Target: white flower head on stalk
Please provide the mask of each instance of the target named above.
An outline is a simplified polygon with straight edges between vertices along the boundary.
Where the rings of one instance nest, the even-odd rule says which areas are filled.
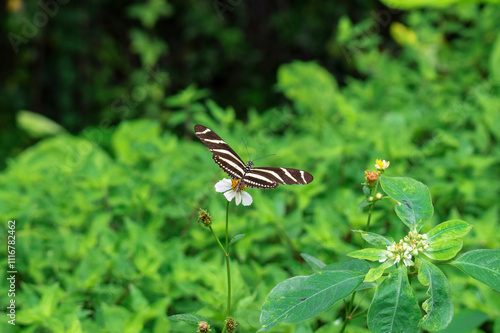
[[[241,203],[245,206],[250,206],[253,200],[250,194],[246,191],[244,183],[242,185],[240,191],[236,191],[237,186],[240,180],[224,179],[216,183],[215,186],[216,192],[223,193],[227,200],[230,201],[234,198],[237,205]]]
[[[390,163],[390,161],[388,161],[377,159],[375,165],[376,169],[384,171],[385,170],[389,167]]]

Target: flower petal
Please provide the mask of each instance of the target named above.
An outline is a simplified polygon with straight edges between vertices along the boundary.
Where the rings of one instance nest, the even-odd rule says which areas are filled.
[[[215,184],[215,187],[216,191],[222,193],[227,191],[231,189],[232,187],[231,188],[232,183],[230,179],[223,179],[221,180]]]
[[[242,191],[241,194],[242,198],[242,202],[244,206],[250,206],[253,201],[253,200],[251,196],[248,192],[244,191]]]
[[[234,191],[235,195],[235,199],[236,205],[239,205],[241,201],[242,197],[241,192],[238,192]]]
[[[224,193],[224,195],[228,201],[230,201],[235,197],[236,193],[237,192],[230,190],[232,191],[228,191]]]

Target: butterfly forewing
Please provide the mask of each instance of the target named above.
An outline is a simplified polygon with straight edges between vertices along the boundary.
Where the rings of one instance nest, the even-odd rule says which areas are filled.
[[[215,133],[205,126],[199,125],[195,125],[195,133],[198,137],[213,154],[214,161],[233,179],[240,179],[244,176],[245,172],[244,173],[245,164],[234,150],[222,139]]]
[[[195,133],[198,137],[213,154],[214,161],[233,179],[242,179],[242,182],[248,187],[270,189],[275,188],[280,184],[307,184],[313,181],[313,176],[307,172],[298,169],[275,167],[259,167],[253,168],[251,162],[245,164],[242,160],[230,146],[216,134],[205,126],[199,125],[195,125]]]

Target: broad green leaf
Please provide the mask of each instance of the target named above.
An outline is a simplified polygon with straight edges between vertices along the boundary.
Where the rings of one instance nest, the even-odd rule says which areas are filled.
[[[486,313],[476,310],[464,310],[459,312],[454,315],[453,319],[447,328],[443,330],[439,331],[439,333],[466,333],[475,332],[474,329],[479,327],[488,319],[488,315]]]
[[[481,249],[468,252],[460,256],[452,262],[450,264],[459,268],[464,272],[474,278],[484,283],[496,291],[500,291],[500,250],[496,249]]]
[[[355,251],[346,254],[350,257],[360,259],[373,261],[377,261],[381,259],[386,259],[388,251],[383,249],[367,248],[364,249]]]
[[[79,333],[83,332],[81,323],[76,314],[74,314],[69,322],[69,324],[67,327],[67,331],[65,332]]]
[[[391,36],[399,45],[404,46],[415,46],[418,42],[416,33],[413,30],[398,22],[394,22],[390,25],[389,29]]]
[[[376,333],[381,332],[385,333],[390,332],[404,332],[406,333],[419,332],[418,323],[421,317],[421,313],[418,304],[418,302],[408,281],[406,266],[403,265],[388,276],[378,287],[368,312],[368,326],[371,332]]]
[[[500,82],[500,32],[497,36],[495,41],[493,45],[492,51],[490,55],[489,61],[490,69],[490,78],[495,82]]]
[[[364,282],[372,282],[380,278],[386,269],[394,265],[394,261],[385,261],[385,262],[378,266],[369,270],[365,277]]]
[[[346,297],[354,291],[362,282],[365,275],[369,268],[366,262],[358,260],[351,260],[346,262],[329,265],[320,272],[307,276],[297,276],[279,283],[267,296],[262,309],[260,320],[262,328],[258,331],[260,332],[269,330],[281,323],[286,323],[295,324],[313,317],[328,309],[336,302]]]
[[[368,242],[369,244],[377,246],[389,246],[395,243],[393,239],[391,238],[387,238],[381,235],[374,233],[361,230],[353,230],[353,232],[360,233],[364,240]]]
[[[204,321],[210,324],[210,321],[206,318],[200,315],[196,314],[188,313],[184,313],[186,314],[181,314],[169,316],[168,315],[167,319],[173,321],[180,321],[188,323],[197,325],[200,321]]]
[[[230,240],[229,245],[230,243],[230,245],[235,243],[246,236],[245,234],[239,234],[235,236]]]
[[[429,243],[429,248],[423,251],[424,254],[431,259],[436,260],[448,260],[454,258],[457,253],[461,250],[463,244],[462,240],[454,239],[445,239],[435,242]]]
[[[322,271],[351,271],[362,272],[366,273],[369,269],[369,265],[364,261],[356,259],[351,259],[346,261],[340,262],[336,262],[328,265],[323,268]]]
[[[336,103],[335,99],[338,89],[337,83],[332,75],[323,67],[314,62],[308,62],[294,61],[294,62],[280,66],[277,76],[278,78],[278,88],[285,96],[299,105],[312,111],[323,112],[326,110],[331,110]]]
[[[463,237],[471,230],[472,226],[466,222],[459,220],[452,220],[441,223],[426,233],[428,237],[428,242],[433,242],[445,239],[450,239]]]
[[[419,268],[418,275],[418,279],[421,284],[428,287],[427,295],[431,297],[422,304],[422,307],[427,314],[420,320],[419,326],[429,331],[436,331],[446,328],[452,320],[454,311],[451,295],[451,287],[445,275],[438,267],[426,260],[418,258],[418,264]]]
[[[422,183],[407,177],[392,177],[380,176],[380,182],[384,191],[392,198],[398,202],[395,208],[396,213],[401,220],[409,227],[411,231],[419,231],[433,214],[433,208],[429,189]]]
[[[126,164],[132,165],[143,159],[147,160],[156,157],[160,154],[163,144],[160,139],[161,127],[158,122],[148,119],[142,119],[138,120],[121,122],[112,136],[112,146],[118,160]]]
[[[31,137],[35,138],[39,138],[67,132],[64,128],[55,122],[48,118],[39,114],[29,111],[22,110],[18,112],[16,116],[17,123],[18,127],[26,131]]]
[[[62,291],[58,283],[54,283],[49,286],[43,286],[41,289],[42,294],[39,305],[39,309],[44,316],[49,317],[53,316],[56,310],[58,302],[61,300],[62,295]]]
[[[305,253],[301,253],[300,255],[309,265],[315,272],[320,270],[326,266],[327,265],[320,260],[312,256]]]

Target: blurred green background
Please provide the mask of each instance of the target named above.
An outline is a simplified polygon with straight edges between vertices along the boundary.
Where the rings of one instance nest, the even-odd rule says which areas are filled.
[[[376,157],[392,161],[386,175],[412,177],[430,186],[436,213],[424,232],[435,224],[455,217],[475,225],[462,250],[499,247],[500,145],[500,1],[407,0],[361,1],[286,1],[242,0],[130,1],[8,0],[0,15],[2,34],[0,72],[0,238],[7,240],[7,220],[16,219],[16,327],[12,327],[2,312],[1,332],[195,332],[197,328],[167,321],[165,316],[192,311],[211,318],[218,332],[225,315],[225,273],[220,250],[208,231],[196,223],[198,208],[208,209],[214,218],[214,229],[222,238],[226,200],[212,186],[225,176],[192,131],[197,122],[212,128],[246,160],[247,155],[240,138],[244,137],[252,158],[277,153],[256,164],[301,168],[313,174],[316,180],[307,186],[281,186],[274,190],[249,190],[255,201],[250,207],[230,206],[230,233],[248,235],[233,247],[234,314],[241,332],[256,332],[263,299],[276,284],[292,276],[312,273],[298,254],[305,252],[329,263],[345,259],[345,254],[361,247],[361,239],[350,231],[365,227],[367,214],[357,206],[363,198],[361,187],[365,169],[373,169]],[[455,325],[463,332],[500,332],[500,294],[455,270],[445,266],[454,293]],[[320,316],[296,326],[278,326],[273,332],[338,332],[342,303]],[[372,230],[399,239],[408,232],[393,213],[392,202],[381,202],[372,221]],[[3,310],[9,301],[6,267],[0,271],[0,304]],[[360,317],[347,327],[349,332],[366,332],[366,317]],[[372,294],[362,300],[361,309],[369,305]],[[7,267],[5,245],[0,266]],[[426,299],[423,287],[418,299]]]

